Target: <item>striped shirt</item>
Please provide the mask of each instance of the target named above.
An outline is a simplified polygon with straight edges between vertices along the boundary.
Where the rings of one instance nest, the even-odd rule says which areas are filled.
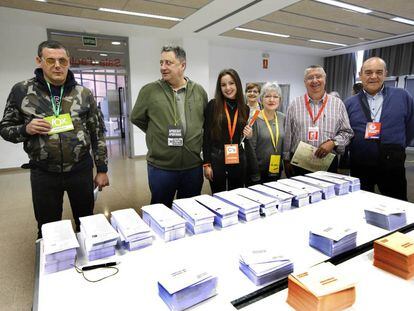
[[[313,102],[310,98],[310,105],[314,117],[316,117],[322,105],[325,96],[328,96],[327,104],[319,118],[314,125],[306,107],[304,96],[297,97],[291,102],[287,110],[285,122],[285,136],[283,154],[284,160],[290,160],[300,141],[319,147],[323,143],[329,140],[335,140],[338,144],[334,152],[338,154],[342,154],[353,136],[353,132],[351,128],[348,116],[343,102],[338,98],[325,93],[324,97],[320,101]],[[308,141],[307,136],[309,127],[319,127],[319,136],[317,141]]]

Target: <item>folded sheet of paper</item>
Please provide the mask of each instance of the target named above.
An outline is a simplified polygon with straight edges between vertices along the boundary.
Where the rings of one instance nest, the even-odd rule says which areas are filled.
[[[323,158],[317,158],[315,155],[317,148],[309,144],[305,143],[301,141],[298,146],[291,160],[291,164],[313,172],[318,171],[327,171],[332,162],[336,154],[330,153]]]

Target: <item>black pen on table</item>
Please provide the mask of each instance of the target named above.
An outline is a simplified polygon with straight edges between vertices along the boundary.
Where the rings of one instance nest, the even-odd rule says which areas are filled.
[[[82,271],[87,271],[96,269],[101,268],[116,266],[117,265],[121,263],[119,262],[109,262],[105,263],[94,265],[82,267]]]

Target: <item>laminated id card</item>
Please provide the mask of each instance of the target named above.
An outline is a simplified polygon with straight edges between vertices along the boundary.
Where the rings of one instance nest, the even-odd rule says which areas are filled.
[[[239,164],[239,149],[237,144],[225,144],[224,146],[224,150],[225,164]]]
[[[365,139],[378,139],[380,138],[381,124],[380,122],[368,122],[366,126],[365,137]]]
[[[70,131],[74,129],[74,128],[71,117],[69,113],[65,113],[58,116],[49,116],[44,118],[44,121],[45,120],[51,124],[52,128],[48,133],[49,135]]]
[[[309,142],[311,142],[318,141],[319,137],[319,128],[317,127],[309,127],[308,129],[308,133],[307,138]]]
[[[179,126],[174,126],[170,125],[169,127],[168,125],[168,146],[175,147],[179,147],[183,146],[183,131],[181,127]]]
[[[269,173],[274,174],[275,174],[279,173],[280,169],[280,160],[281,156],[279,155],[271,155],[269,165]]]

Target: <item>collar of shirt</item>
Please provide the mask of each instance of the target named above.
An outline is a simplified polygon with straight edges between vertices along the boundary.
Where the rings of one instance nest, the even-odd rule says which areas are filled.
[[[321,99],[317,100],[314,100],[308,95],[309,100],[310,104],[315,105],[313,106],[318,105],[318,106],[322,105],[322,104],[324,100],[327,95],[327,93],[325,92]]]
[[[379,98],[381,96],[382,98],[384,90],[384,85],[383,85],[380,91],[375,94],[376,95],[371,95],[364,90],[363,91],[369,100],[370,99],[375,100]]]

